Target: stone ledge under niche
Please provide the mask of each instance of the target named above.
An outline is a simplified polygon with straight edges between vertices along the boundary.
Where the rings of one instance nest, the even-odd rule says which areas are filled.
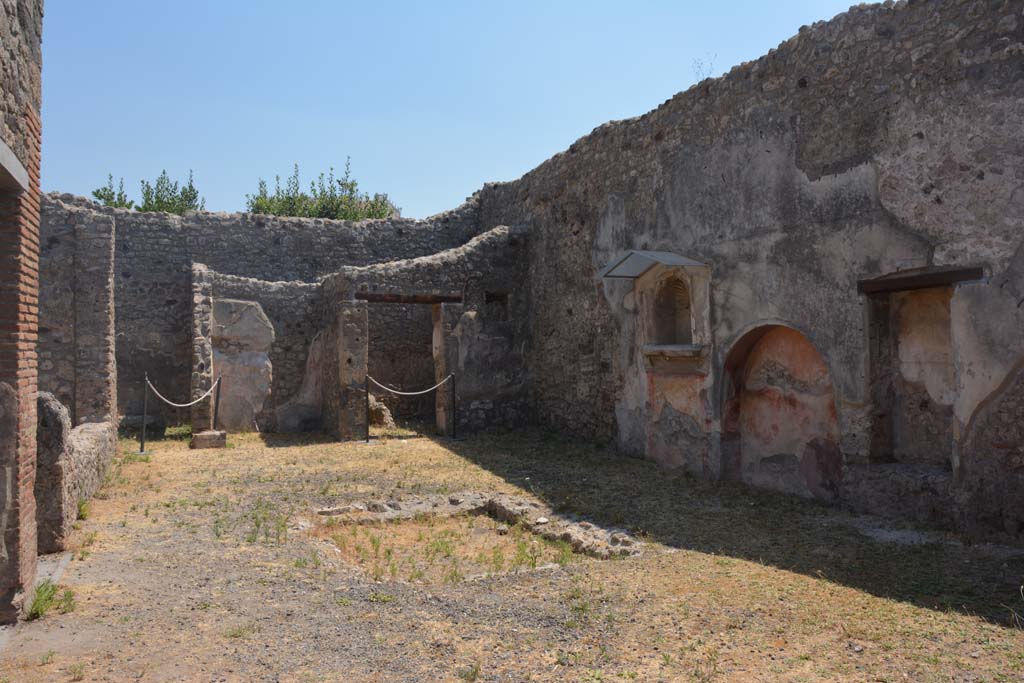
[[[668,372],[705,372],[705,360],[710,349],[710,345],[704,344],[674,344],[670,345],[645,345],[640,349],[645,358],[646,366],[651,369]]]

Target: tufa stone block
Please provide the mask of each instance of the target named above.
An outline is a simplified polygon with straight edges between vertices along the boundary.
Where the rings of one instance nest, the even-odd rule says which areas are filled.
[[[226,448],[226,431],[218,430],[205,430],[193,435],[190,444],[190,448],[195,449],[222,448]]]

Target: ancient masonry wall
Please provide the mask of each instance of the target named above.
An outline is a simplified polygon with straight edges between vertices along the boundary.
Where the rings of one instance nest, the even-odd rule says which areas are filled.
[[[332,306],[327,317],[327,325],[324,331],[325,349],[323,367],[322,425],[325,431],[339,439],[347,441],[366,437],[367,411],[367,401],[365,391],[365,381],[367,369],[367,307],[365,302],[343,301]]]
[[[444,305],[446,315],[423,304],[432,319],[431,362],[434,374],[425,384],[429,385],[454,371],[461,379],[457,383],[459,430],[477,430],[497,426],[512,426],[528,422],[531,417],[528,380],[525,367],[525,356],[529,332],[528,300],[522,288],[528,239],[525,229],[498,226],[476,237],[460,247],[429,256],[370,266],[345,268],[323,280],[324,301],[344,301],[361,296],[393,294],[461,295],[465,303],[457,306]],[[430,397],[443,411],[446,394]],[[384,397],[385,392],[377,390],[373,394]]]
[[[60,221],[65,208],[79,207],[113,218],[116,227],[115,292],[118,307],[117,326],[118,397],[121,414],[141,413],[141,378],[146,371],[154,382],[171,400],[180,400],[190,394],[192,327],[191,263],[203,263],[217,273],[274,281],[302,281],[311,283],[345,265],[362,265],[429,254],[465,243],[478,232],[476,201],[426,220],[398,219],[356,222],[274,217],[245,214],[195,213],[179,216],[103,208],[90,201],[70,195],[51,194],[43,197],[43,222]],[[406,351],[398,347],[392,355],[401,356]],[[398,362],[389,358],[388,363],[397,367]]]
[[[982,405],[1001,405],[992,414],[1012,414],[1015,393],[1006,380],[1024,354],[1024,309],[1019,306],[1024,275],[1024,193],[1020,192],[1024,154],[1019,133],[1024,116],[1024,7],[1011,0],[924,0],[855,7],[831,20],[805,27],[766,56],[697,85],[644,116],[601,126],[516,182],[484,187],[479,196],[482,225],[524,223],[531,227],[529,284],[533,325],[529,367],[541,420],[579,435],[614,440],[623,451],[644,454],[651,407],[669,400],[701,407],[711,472],[720,477],[726,356],[750,331],[779,323],[804,335],[825,360],[835,397],[844,480],[841,501],[856,508],[876,508],[879,503],[857,479],[888,468],[890,481],[924,475],[916,463],[869,463],[874,428],[867,343],[874,320],[857,281],[919,266],[982,266],[982,279],[956,284],[949,304],[952,386],[928,398],[952,425],[952,457],[943,464],[941,500],[967,500],[959,491],[985,491],[998,496],[986,528],[1019,537],[1024,517],[1005,505],[1010,488],[998,488],[963,446],[968,433],[996,434],[976,413]],[[598,270],[629,249],[665,250],[711,265],[709,379],[695,397],[653,396],[637,338],[642,323],[630,282],[600,280]],[[951,512],[963,527],[978,525],[981,510],[967,505]],[[986,450],[1014,453],[1021,445],[993,436]],[[929,387],[905,382],[906,399]]]
[[[115,452],[117,416],[117,372],[115,354],[114,249],[115,227],[111,217],[75,207],[68,207],[48,216],[41,226],[40,273],[39,384],[37,440],[38,450],[35,490],[39,551],[46,553],[62,550],[77,514],[78,502],[88,500],[98,489]]]
[[[79,501],[88,501],[101,486],[116,449],[116,429],[111,422],[89,422],[73,427],[71,417],[66,407],[51,394],[40,391],[38,402],[38,463],[35,487],[38,529],[38,548],[40,553],[51,553],[64,550],[78,514]]]
[[[217,366],[218,329],[229,322],[216,320],[217,302],[234,302],[228,309],[239,311],[245,301],[257,306],[271,328],[272,341],[266,359],[232,348],[223,350],[234,359],[233,373],[246,384],[223,387],[221,409],[233,401],[260,406],[254,415],[260,430],[293,431],[319,427],[340,431],[341,417],[332,415],[323,423],[325,404],[330,411],[329,395],[338,388],[325,385],[326,378],[336,381],[332,344],[352,342],[339,332],[346,326],[337,324],[338,305],[359,296],[387,294],[466,295],[467,305],[488,323],[487,334],[473,326],[474,337],[463,340],[461,359],[472,358],[473,339],[490,340],[490,356],[483,365],[462,371],[483,372],[490,380],[463,384],[467,412],[472,404],[474,420],[465,419],[467,428],[510,423],[497,416],[509,414],[515,394],[517,423],[523,422],[529,413],[522,351],[528,326],[527,303],[520,291],[526,241],[524,232],[502,226],[472,239],[457,248],[422,257],[369,266],[344,268],[319,283],[261,280],[218,273],[200,264],[193,265],[195,331],[192,374],[204,391],[220,373]],[[408,347],[408,322],[395,315],[376,325],[391,337],[382,350],[400,355]],[[428,376],[421,378],[421,387],[435,383],[435,337],[431,305],[409,304],[400,307],[424,310],[431,324],[425,333]],[[367,331],[358,337],[367,345],[367,367],[372,368],[374,315],[401,305],[361,302],[367,318]],[[263,387],[265,369],[273,379],[268,395]],[[429,402],[431,416],[437,399],[429,394],[422,402]],[[497,348],[508,349],[507,357],[494,357]],[[408,374],[395,383],[408,387]],[[204,412],[202,425],[209,419]]]
[[[0,63],[5,65],[0,78],[0,89],[3,95],[0,99],[0,138],[12,151],[26,169],[31,171],[33,155],[38,154],[38,125],[34,124],[26,114],[31,111],[38,115],[41,99],[41,46],[43,3],[37,0],[1,0],[0,5]]]
[[[33,492],[36,463],[36,430],[39,210],[40,101],[42,2],[34,0],[3,0],[0,10],[0,142],[0,623],[12,622],[32,598],[36,568],[36,512]]]
[[[218,273],[212,273],[212,294],[215,300],[233,299],[258,303],[273,326],[274,337],[269,356],[272,367],[271,396],[262,414],[256,417],[261,429],[275,431],[281,429],[291,432],[303,418],[307,420],[313,416],[298,417],[308,405],[299,395],[305,381],[308,385],[307,369],[312,341],[324,325],[324,308],[318,284],[305,282],[273,282]],[[235,387],[225,387],[226,396],[232,395]]]
[[[109,217],[70,207],[58,216],[48,216],[41,226],[40,269],[47,276],[40,282],[39,377],[40,390],[53,393],[69,410],[73,424],[116,421],[117,411],[116,390],[114,272],[114,223]]]
[[[415,390],[431,386],[434,378],[434,365],[431,350],[433,327],[430,305],[370,303],[368,307],[368,333],[369,343],[368,370],[370,375],[384,384],[402,389]],[[434,417],[434,402],[431,396],[407,397],[386,394],[378,396],[396,418],[416,418],[429,419]]]

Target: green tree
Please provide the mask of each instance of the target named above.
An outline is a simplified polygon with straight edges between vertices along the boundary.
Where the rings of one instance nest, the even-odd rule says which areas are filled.
[[[187,183],[180,186],[177,181],[172,181],[164,169],[156,180],[154,185],[145,180],[141,181],[142,201],[138,207],[139,212],[165,212],[177,214],[183,214],[188,211],[201,211],[205,209],[205,200],[199,197],[199,193],[194,184],[192,171],[190,169]]]
[[[92,196],[104,206],[109,207],[130,209],[134,207],[134,201],[129,200],[124,189],[124,181],[123,177],[120,179],[119,186],[115,191],[112,174],[108,174],[108,184],[92,191]]]
[[[265,180],[259,179],[256,194],[246,196],[247,210],[254,213],[285,216],[311,217],[350,220],[360,220],[370,218],[388,218],[400,215],[400,209],[392,203],[386,194],[377,193],[372,196],[359,190],[358,182],[351,176],[350,159],[346,159],[344,176],[336,179],[333,167],[326,173],[320,173],[315,181],[311,182],[309,193],[302,191],[298,164],[294,166],[292,174],[282,188],[280,175],[276,177],[274,193],[270,193]]]

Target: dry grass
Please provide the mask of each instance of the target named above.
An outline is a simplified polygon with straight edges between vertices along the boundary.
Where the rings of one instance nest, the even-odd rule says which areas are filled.
[[[1014,616],[1024,613],[1024,554],[945,541],[910,547],[876,542],[856,530],[863,521],[802,501],[736,488],[711,486],[582,444],[535,432],[478,437],[455,443],[418,438],[391,439],[372,445],[330,443],[319,437],[231,436],[232,449],[190,452],[181,441],[153,442],[150,460],[123,459],[78,532],[90,555],[74,562],[62,581],[75,591],[78,609],[26,624],[0,658],[0,680],[46,681],[76,665],[92,680],[208,680],[212,671],[225,680],[346,681],[532,680],[537,681],[1021,681],[1024,676],[1024,634]],[[483,518],[407,522],[357,531],[354,541],[350,528],[300,528],[315,508],[368,499],[484,489],[531,496],[605,524],[626,526],[649,541],[649,550],[639,558],[609,561],[582,559],[554,571],[506,573],[480,581],[444,581],[455,557],[461,574],[488,573],[487,553],[499,548],[507,561],[515,556],[516,535],[497,537]],[[410,584],[406,561],[432,554],[435,567]],[[51,650],[57,664],[39,665]],[[392,577],[387,552],[400,569]]]
[[[426,584],[457,583],[490,575],[531,570],[553,564],[564,566],[577,559],[568,543],[548,541],[537,537],[520,526],[508,527],[486,516],[465,515],[440,519],[430,517],[373,526],[320,522],[313,531],[314,535],[330,541],[343,560],[360,568],[374,581],[404,581]]]

